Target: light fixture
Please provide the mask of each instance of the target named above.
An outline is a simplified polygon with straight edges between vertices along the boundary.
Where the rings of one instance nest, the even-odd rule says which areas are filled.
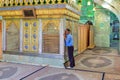
[[[105,8],[110,8],[110,5],[106,3],[104,3],[101,5]]]
[[[96,11],[96,4],[94,3],[93,11]]]
[[[103,0],[109,3],[110,3],[114,0]]]
[[[55,27],[54,29],[56,30],[58,28]]]
[[[96,11],[95,7],[94,6],[93,11]]]
[[[71,0],[75,2],[77,1],[75,0]]]
[[[91,2],[89,1],[88,0],[87,5],[91,5]]]

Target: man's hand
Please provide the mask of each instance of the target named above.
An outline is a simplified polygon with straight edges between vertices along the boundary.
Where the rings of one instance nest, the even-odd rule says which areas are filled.
[[[63,33],[64,36],[64,39],[66,39],[66,31],[64,31],[64,35]]]

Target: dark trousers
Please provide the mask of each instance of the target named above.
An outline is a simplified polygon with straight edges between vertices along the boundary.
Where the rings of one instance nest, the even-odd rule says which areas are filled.
[[[69,47],[68,48],[68,56],[70,63],[70,67],[74,67],[75,65],[74,57],[73,54],[74,48],[75,47],[71,46]]]

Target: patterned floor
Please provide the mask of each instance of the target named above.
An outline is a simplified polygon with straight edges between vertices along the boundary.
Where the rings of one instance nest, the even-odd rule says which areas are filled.
[[[87,50],[75,58],[76,66],[73,68],[72,69],[56,68],[45,66],[46,67],[40,66],[27,65],[21,64],[10,63],[4,62],[0,62],[0,80],[120,80],[120,56],[117,51],[117,50],[110,48],[95,48],[91,50]]]
[[[76,64],[75,69],[79,69],[96,71],[110,73],[115,73],[120,74],[120,67],[119,69],[120,65],[120,56],[118,54],[117,50],[116,50],[109,48],[96,48],[94,49],[85,51],[82,55],[79,55],[76,59]]]
[[[37,72],[34,74],[22,80],[101,80],[102,78],[102,73],[87,72],[83,71],[75,70],[70,70],[57,68],[47,67],[46,68],[38,72]]]
[[[84,55],[98,55],[111,56],[120,56],[120,55],[119,55],[117,50],[113,48],[108,48],[104,47],[106,48],[97,47],[91,50],[89,49],[83,52]]]
[[[30,65],[16,64],[12,63],[0,62],[0,80],[19,80],[24,77],[32,73],[37,70],[41,69],[43,67],[41,66],[34,66]]]
[[[0,80],[101,80],[102,78],[103,73],[102,75],[102,73],[92,72],[82,71],[76,70],[72,70],[61,68],[54,68],[46,66],[45,67],[39,66],[26,65],[22,64],[8,63],[4,62],[0,62]]]
[[[98,48],[95,48],[91,50],[87,50],[83,52],[83,53],[78,56],[77,55],[75,62],[76,60],[76,65],[74,69],[81,70],[92,71],[103,72],[106,74],[104,75],[102,80],[120,80],[120,55],[116,49],[110,48],[102,48],[96,47]]]
[[[104,80],[120,80],[120,75],[116,74],[105,74],[105,76]]]

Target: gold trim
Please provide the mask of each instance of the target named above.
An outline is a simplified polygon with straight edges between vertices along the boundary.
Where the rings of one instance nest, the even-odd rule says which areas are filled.
[[[65,8],[61,8],[57,9],[41,9],[35,10],[35,11],[37,18],[60,18],[66,16],[71,17],[73,19],[79,20],[80,19],[80,15],[77,14]],[[23,10],[17,10],[13,11],[9,10],[10,11],[2,11],[0,12],[0,16],[3,16],[3,18],[13,18],[14,15],[14,18],[24,18],[23,13],[22,14]]]

